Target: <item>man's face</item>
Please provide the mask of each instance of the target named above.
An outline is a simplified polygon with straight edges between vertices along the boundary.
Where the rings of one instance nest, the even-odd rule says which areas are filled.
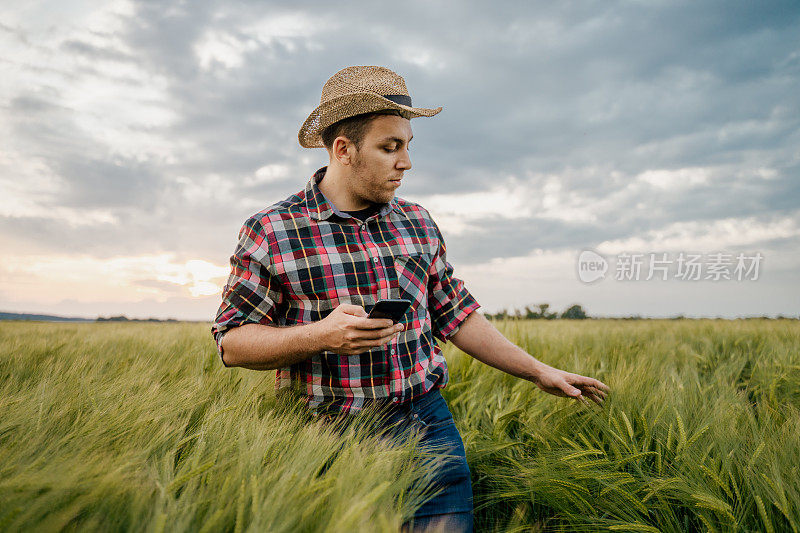
[[[405,170],[411,170],[411,164],[408,145],[413,136],[409,120],[395,115],[380,115],[372,121],[363,139],[360,150],[355,153],[352,159],[352,173],[349,178],[350,188],[354,196],[365,201],[379,203],[386,203],[392,200]]]

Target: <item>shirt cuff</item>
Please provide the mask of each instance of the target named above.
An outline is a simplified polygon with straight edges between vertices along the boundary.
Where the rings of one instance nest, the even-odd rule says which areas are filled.
[[[445,327],[435,334],[435,336],[444,342],[448,341],[451,337],[457,333],[461,325],[470,313],[471,313],[481,307],[475,299],[470,296],[468,298],[469,302],[466,306],[462,307],[459,312]]]
[[[230,330],[226,329],[226,330],[219,332],[215,333],[215,339],[217,347],[218,353],[222,362],[223,366],[227,367],[230,366],[226,364],[223,357],[223,349],[221,345],[223,336]]]

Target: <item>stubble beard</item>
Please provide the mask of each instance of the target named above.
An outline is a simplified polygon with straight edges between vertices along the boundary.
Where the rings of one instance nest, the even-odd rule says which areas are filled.
[[[373,189],[367,188],[360,190],[364,193],[359,195],[365,200],[372,203],[387,203],[391,201],[395,194]],[[369,177],[365,170],[366,166],[357,150],[353,158],[353,175],[356,182],[362,184],[369,183]]]

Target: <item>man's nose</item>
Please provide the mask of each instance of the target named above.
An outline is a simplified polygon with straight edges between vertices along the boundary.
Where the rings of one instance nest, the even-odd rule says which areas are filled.
[[[412,165],[409,152],[405,147],[401,152],[401,154],[396,165],[396,168],[404,170],[411,170]]]

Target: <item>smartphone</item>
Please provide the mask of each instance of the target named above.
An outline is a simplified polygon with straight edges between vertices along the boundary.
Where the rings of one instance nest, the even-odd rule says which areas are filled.
[[[394,323],[398,323],[410,306],[411,305],[411,301],[407,299],[385,299],[377,301],[368,314],[368,318],[390,318]]]

